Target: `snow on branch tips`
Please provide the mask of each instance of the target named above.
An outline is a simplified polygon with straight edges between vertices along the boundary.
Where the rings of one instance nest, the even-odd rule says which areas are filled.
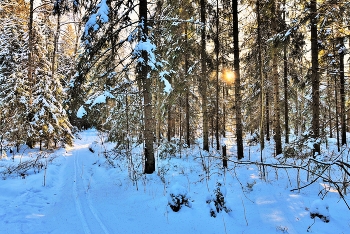
[[[165,77],[165,76],[171,74],[167,71],[162,71],[164,72],[160,72],[160,78],[161,80],[164,84],[165,85],[164,90],[165,93],[170,93],[172,91],[172,87],[168,80]]]
[[[110,93],[111,92],[106,91],[105,92],[98,96],[94,96],[85,103],[85,104],[90,105],[92,105],[89,107],[92,107],[98,104],[105,103],[107,103],[107,98],[114,99],[116,98]]]
[[[103,23],[107,23],[109,19],[108,17],[109,9],[108,4],[107,6],[106,0],[101,0],[99,4],[97,6],[97,12],[91,15],[86,23],[84,32],[84,36],[87,36],[90,28],[93,28],[94,31],[97,31],[100,27],[99,23],[97,22]]]
[[[84,107],[82,106],[81,106],[78,111],[76,116],[78,117],[76,118],[83,118],[83,116],[87,114],[87,113]]]
[[[146,51],[148,56],[148,61],[147,65],[153,70],[156,70],[156,65],[157,65],[156,61],[156,57],[154,53],[155,49],[156,51],[156,46],[153,44],[149,38],[148,38],[144,41],[140,40],[136,45],[134,50],[133,53],[133,57],[137,57],[138,58],[137,61],[139,63],[143,63],[145,62],[141,55],[142,53],[142,51]]]

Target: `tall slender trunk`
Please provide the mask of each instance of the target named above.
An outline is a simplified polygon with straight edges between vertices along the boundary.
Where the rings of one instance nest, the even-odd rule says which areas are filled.
[[[262,41],[261,36],[261,26],[260,9],[260,5],[259,0],[257,0],[256,3],[257,22],[258,26],[257,31],[258,55],[258,61],[259,73],[261,84],[260,97],[261,105],[260,109],[261,113],[260,126],[260,161],[263,162],[263,151],[265,146],[264,133],[264,110],[265,112],[264,105],[264,88],[265,84],[263,73],[262,50],[261,45]],[[264,167],[262,167],[263,171],[261,176],[265,177],[265,171]]]
[[[273,44],[272,59],[272,69],[273,77],[274,109],[274,136],[276,151],[276,155],[278,155],[282,153],[281,129],[280,118],[280,103],[279,82],[278,65],[277,50],[277,46]],[[276,5],[275,1],[273,1],[272,6],[272,11],[271,9],[273,19],[272,20],[272,29],[273,33],[277,33],[277,25],[278,23],[276,15],[277,15],[276,9]]]
[[[285,131],[285,143],[289,143],[289,114],[288,95],[288,72],[287,53],[287,45],[288,44],[284,43],[283,47],[283,51],[284,69],[284,111]],[[283,5],[284,3],[283,19],[285,23],[286,21],[286,0],[284,0]]]
[[[145,165],[144,172],[147,174],[152,174],[155,170],[155,161],[153,145],[154,137],[154,132],[153,130],[154,126],[152,105],[151,84],[151,80],[148,76],[148,66],[147,64],[148,60],[148,56],[147,51],[143,50],[141,55],[143,62],[138,63],[138,75],[142,85],[143,98],[144,110],[144,138],[145,146],[144,150],[145,158]],[[148,35],[147,14],[147,0],[140,0],[139,11],[139,16],[140,24],[143,25],[141,29],[140,41],[146,41]]]
[[[238,10],[238,0],[233,0],[232,2],[233,20],[233,26],[234,60],[235,80],[234,84],[235,86],[235,99],[236,121],[236,125],[237,155],[238,159],[240,159],[244,158],[243,145],[242,125],[241,102],[241,95],[240,72],[239,43]]]
[[[30,0],[30,12],[29,16],[28,33],[29,34],[28,43],[29,50],[28,57],[28,77],[29,85],[32,86],[34,85],[33,76],[33,14],[34,0]],[[30,103],[32,102],[31,89],[30,91]]]
[[[174,135],[174,128],[173,123],[174,119],[172,115],[172,109],[171,111],[172,106],[170,102],[169,102],[166,107],[167,109],[167,140],[170,141],[171,141],[171,139]],[[168,80],[171,85],[172,81],[171,76]]]
[[[129,153],[130,147],[130,139],[129,135],[130,137],[129,123],[130,119],[129,121],[129,108],[128,95],[128,91],[126,91],[125,94],[125,103],[126,125],[126,141],[127,153]]]
[[[207,99],[207,77],[206,56],[206,15],[205,17],[206,9],[206,0],[202,0],[200,1],[201,9],[201,21],[202,25],[201,30],[201,72],[200,85],[202,100],[202,104],[203,126],[203,150],[208,151],[209,151],[209,129],[208,122]]]
[[[222,95],[223,99],[223,107],[222,126],[222,134],[223,138],[226,138],[226,103],[226,99],[228,95],[227,94],[227,89],[225,85],[224,84],[222,91],[223,91]],[[228,165],[227,160],[227,154],[226,150],[227,148],[225,142],[222,146],[223,165],[224,168],[227,168]]]
[[[52,71],[52,78],[53,80],[55,76],[56,60],[56,56],[58,47],[58,43],[60,31],[60,14],[57,14],[57,22],[56,31],[54,37],[54,44],[52,62],[51,73]]]
[[[280,116],[280,106],[279,94],[280,96],[279,89],[279,84],[277,62],[277,56],[278,55],[274,54],[272,59],[273,65],[272,64],[273,75],[274,103],[274,139],[276,146],[276,155],[278,155],[282,153],[281,131]]]
[[[332,138],[333,138],[333,132],[332,127],[333,129],[332,122],[332,116],[331,111],[332,113],[331,104],[331,96],[334,96],[331,93],[331,85],[329,81],[329,79],[327,79],[327,94],[328,110],[329,127],[329,137]]]
[[[340,152],[340,144],[339,127],[339,117],[338,100],[338,90],[337,77],[335,74],[334,79],[334,83],[335,89],[334,87],[335,97],[335,108],[336,124],[335,122],[336,130],[337,146],[338,152]]]
[[[344,50],[343,52],[344,44],[344,38],[342,37],[340,38],[339,39],[339,43],[338,43],[340,46],[341,47],[339,51],[339,59],[340,81],[340,106],[341,124],[341,145],[346,145],[346,119],[345,100],[345,89],[344,64]]]
[[[261,88],[260,92],[261,108],[260,130],[260,138],[261,154],[265,146],[264,135],[264,121],[265,121],[264,117],[265,113],[264,92],[264,79],[262,65],[262,55],[261,42],[262,44],[261,35],[261,26],[260,9],[260,5],[259,0],[256,0],[256,4],[257,22],[258,25],[257,30],[257,34],[258,54],[258,62],[260,81],[261,85],[260,83]]]
[[[300,102],[298,102],[300,107],[299,107],[298,124],[298,137],[300,138],[302,134],[305,130],[305,123],[303,115],[303,111],[305,104],[304,106],[304,101],[305,101],[303,97],[305,96],[304,94],[305,92],[303,88],[301,91],[301,94],[298,96],[302,97],[300,98]],[[300,74],[303,74],[303,66],[300,66],[300,71],[299,69]],[[301,56],[300,63],[301,64],[303,64],[303,59]]]
[[[185,66],[186,86],[185,108],[185,117],[186,117],[185,121],[185,125],[186,133],[185,140],[188,147],[190,147],[190,109],[189,96],[190,92],[189,83],[189,76],[188,71],[189,67],[188,62],[188,53],[184,53],[185,55]],[[185,24],[185,43],[187,47],[188,45],[188,34],[187,36],[188,31],[187,26],[188,26],[186,22]]]
[[[267,89],[265,95],[266,99],[265,97],[266,115],[265,119],[266,125],[266,140],[269,141],[270,141],[270,109],[269,96],[268,91]],[[266,75],[265,73],[264,75]]]
[[[220,149],[219,130],[219,51],[220,47],[219,40],[219,0],[216,0],[216,34],[215,43],[216,63],[216,93],[215,112],[216,115],[215,120],[215,131],[216,145],[216,149],[219,150]]]
[[[310,12],[311,32],[311,56],[312,72],[311,76],[312,88],[312,135],[316,141],[319,137],[319,118],[320,112],[319,108],[320,104],[320,98],[319,89],[320,85],[319,74],[318,48],[317,24],[317,0],[311,0],[310,4],[310,8],[311,14]],[[315,142],[314,145],[314,153],[320,154],[320,144]]]
[[[28,85],[29,87],[33,87],[35,84],[33,73],[34,69],[34,59],[33,55],[34,43],[33,26],[34,0],[30,0],[30,12],[29,16],[28,33],[29,36],[28,41]],[[29,88],[28,93],[29,91],[29,107],[28,105],[29,110],[27,118],[27,119],[29,123],[32,119],[34,115],[32,111],[32,107],[33,99],[32,90],[33,89]],[[32,137],[28,136],[26,140],[26,143],[30,149],[34,147],[34,142]]]

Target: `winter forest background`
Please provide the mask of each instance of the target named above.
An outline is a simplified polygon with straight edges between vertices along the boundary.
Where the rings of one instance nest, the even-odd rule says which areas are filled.
[[[251,165],[257,166],[260,180],[268,181],[268,170],[284,171],[294,169],[297,180],[287,178],[299,191],[321,180],[328,185],[316,192],[323,200],[332,188],[344,206],[350,209],[347,199],[349,171],[347,137],[350,125],[349,91],[348,80],[349,68],[350,2],[340,0],[255,0],[228,1],[220,0],[85,0],[0,0],[0,154],[2,158],[13,156],[12,164],[4,164],[2,172],[4,177],[16,172],[23,178],[38,165],[36,160],[23,167],[22,160],[16,161],[14,157],[28,148],[48,153],[66,147],[74,147],[74,141],[79,138],[79,131],[94,128],[104,140],[100,142],[101,153],[110,165],[116,165],[121,156],[127,159],[125,171],[134,183],[147,174],[155,173],[163,179],[166,172],[161,162],[174,156],[180,158],[191,150],[196,153],[207,180],[211,178],[209,162],[217,161],[216,167],[225,172],[233,167]],[[206,202],[215,204],[211,217],[221,210],[230,211],[225,205],[222,182],[217,182],[213,199]],[[183,187],[174,185],[168,205],[173,209],[177,205],[188,205],[189,201]],[[325,212],[312,212],[324,221],[330,221]],[[306,173],[304,183],[300,184],[300,171]],[[89,150],[94,154],[96,149],[91,145]],[[287,232],[282,225],[278,231]],[[248,188],[255,185],[248,181]]]

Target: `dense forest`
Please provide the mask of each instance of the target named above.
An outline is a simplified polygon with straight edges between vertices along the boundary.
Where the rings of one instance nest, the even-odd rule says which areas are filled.
[[[347,144],[346,133],[350,125],[347,76],[349,68],[347,49],[350,43],[349,36],[350,2],[339,0],[243,0],[239,1],[213,0],[80,0],[1,0],[0,5],[0,135],[1,154],[8,146],[18,151],[22,145],[45,147],[49,148],[72,144],[75,130],[93,127],[108,134],[108,140],[115,143],[115,152],[129,151],[133,147],[143,146],[144,162],[144,172],[148,174],[155,172],[155,147],[171,143],[186,148],[196,144],[206,151],[214,149],[220,152],[224,167],[227,163],[225,139],[228,133],[233,134],[236,144],[235,157],[239,160],[244,158],[244,146],[258,142],[262,153],[266,141],[274,143],[274,156],[282,154],[286,157],[310,157],[321,153],[320,144],[327,144],[327,138],[336,138],[338,151]]]

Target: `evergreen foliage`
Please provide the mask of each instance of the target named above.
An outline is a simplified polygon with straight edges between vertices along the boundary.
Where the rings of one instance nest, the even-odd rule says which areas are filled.
[[[152,161],[148,174],[154,171],[153,159],[155,143],[165,146],[173,141],[188,147],[194,144],[202,144],[203,149],[209,151],[214,148],[219,151],[227,133],[232,133],[238,146],[235,156],[240,159],[244,156],[247,136],[259,132],[260,144],[272,139],[276,145],[275,153],[290,157],[303,151],[301,145],[312,140],[314,153],[319,153],[319,143],[326,142],[326,137],[337,138],[338,149],[347,143],[346,134],[350,123],[348,103],[348,74],[349,20],[350,4],[345,1],[294,1],[268,0],[223,1],[159,0],[155,1],[105,0],[72,1],[68,0],[40,1],[20,1],[2,0],[0,4],[0,14],[2,21],[0,28],[0,114],[1,140],[17,146],[26,143],[47,141],[47,145],[60,142],[71,144],[72,140],[71,127],[95,127],[108,133],[109,140],[116,142],[116,148],[130,152],[132,146],[143,144],[144,155]],[[85,109],[85,115],[77,111]]]

